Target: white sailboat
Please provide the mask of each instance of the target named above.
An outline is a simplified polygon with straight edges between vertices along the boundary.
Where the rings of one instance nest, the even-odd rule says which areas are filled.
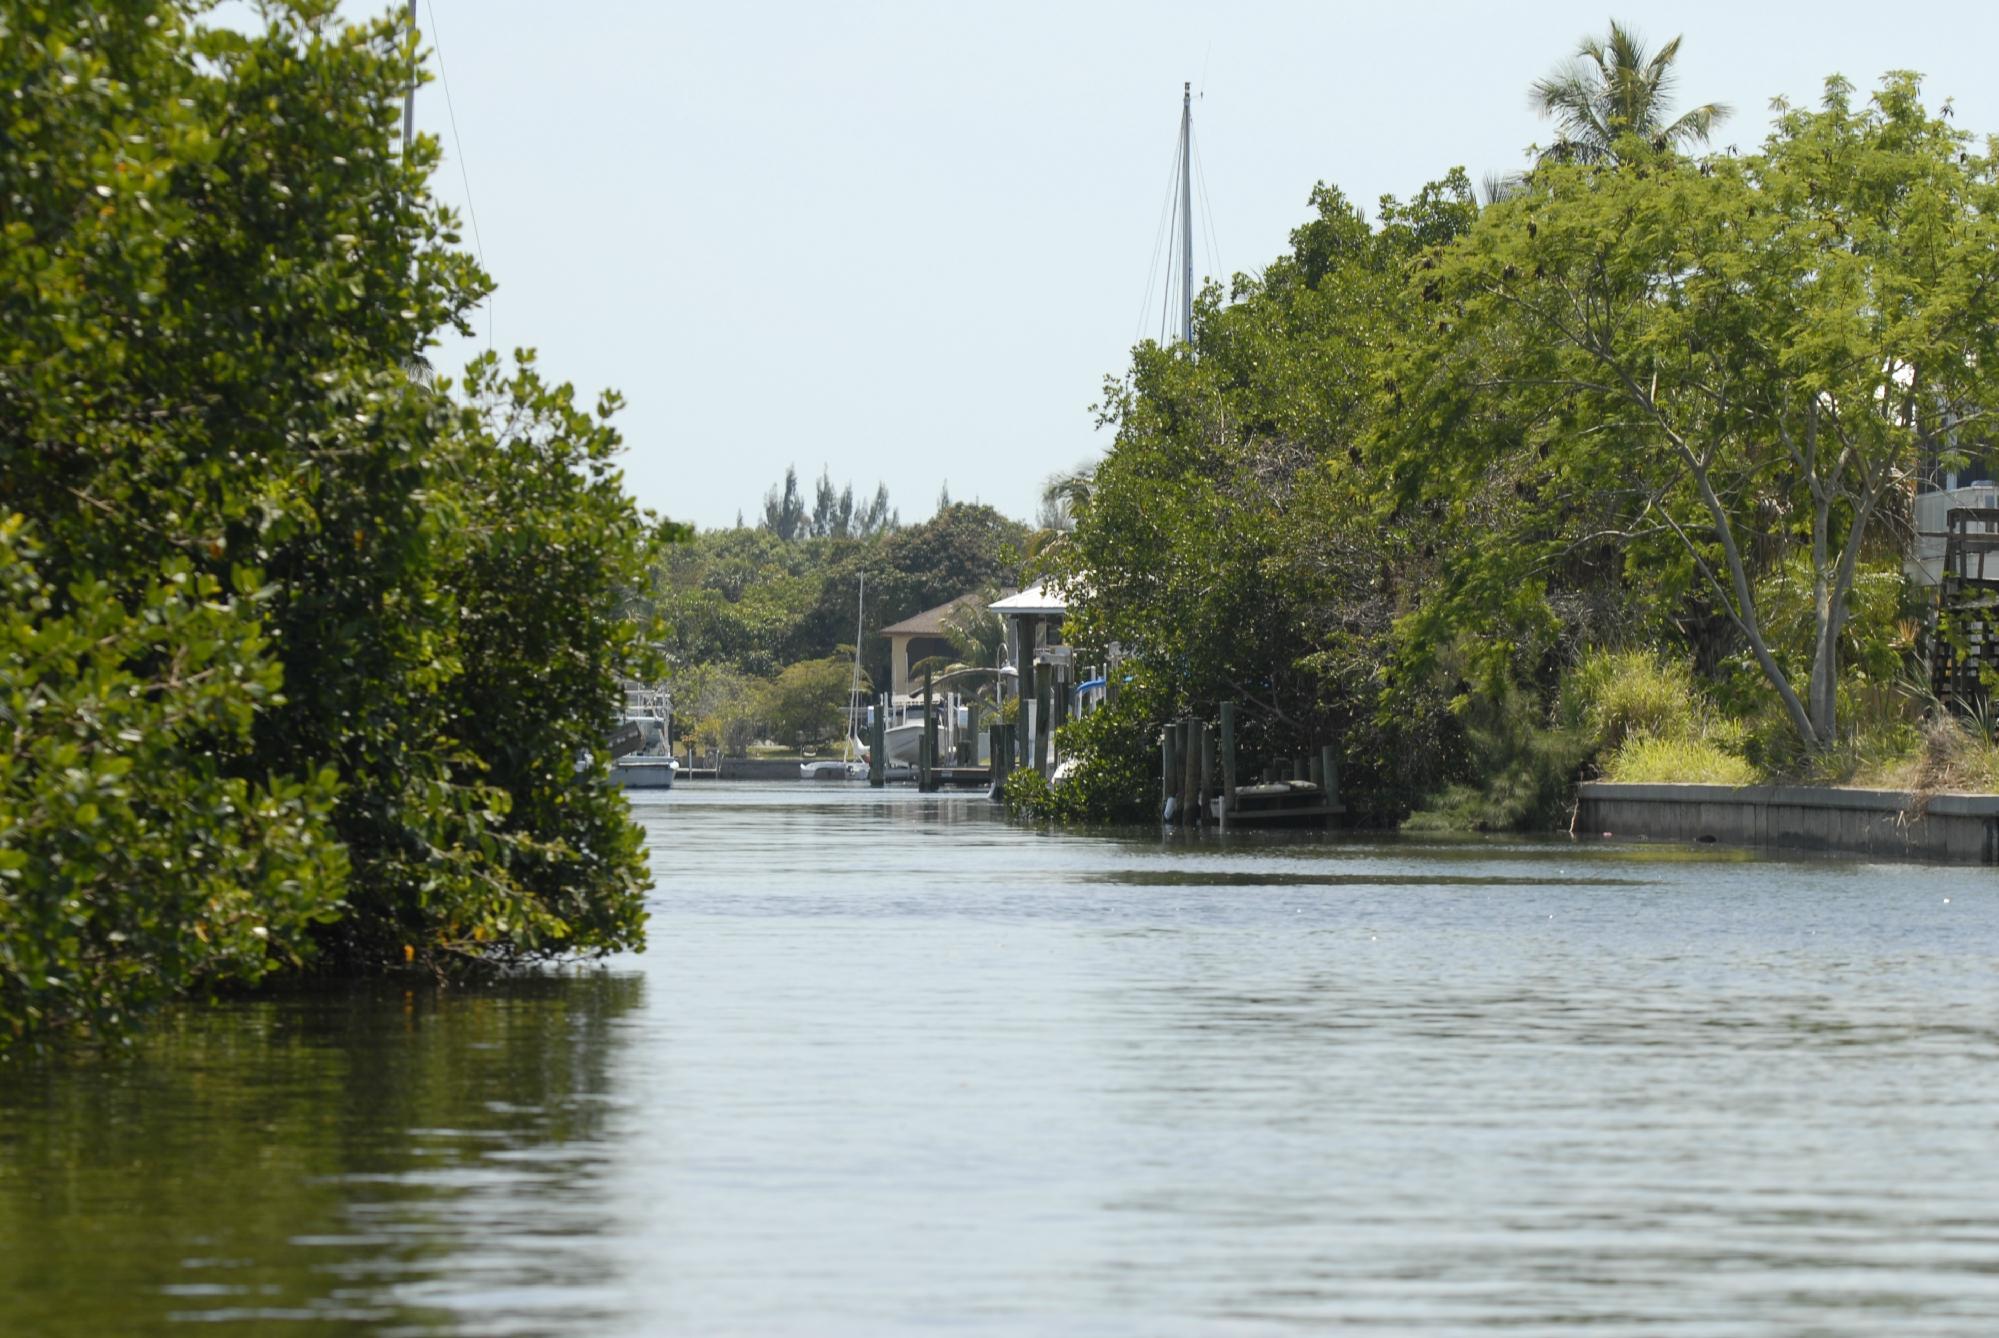
[[[853,704],[858,694],[861,649],[864,621],[865,573],[861,572],[857,597],[857,614],[854,653],[846,711],[847,722],[841,760],[825,759],[806,762],[800,765],[801,778],[811,780],[864,780],[868,778],[867,748],[855,736]]]

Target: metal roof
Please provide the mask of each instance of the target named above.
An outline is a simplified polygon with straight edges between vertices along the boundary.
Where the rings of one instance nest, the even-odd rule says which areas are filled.
[[[1005,616],[1059,615],[1067,613],[1066,599],[1041,583],[1037,583],[987,606],[990,610]]]

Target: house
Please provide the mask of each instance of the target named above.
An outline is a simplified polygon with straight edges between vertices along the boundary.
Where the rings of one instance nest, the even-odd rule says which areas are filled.
[[[962,606],[975,605],[980,597],[975,594],[967,594],[881,629],[881,634],[890,641],[891,691],[896,698],[905,698],[912,693],[910,666],[936,656],[954,657],[955,651],[945,632],[945,620]]]

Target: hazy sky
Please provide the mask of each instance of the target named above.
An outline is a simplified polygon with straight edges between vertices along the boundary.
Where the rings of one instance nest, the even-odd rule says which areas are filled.
[[[437,82],[418,93],[418,124],[445,142],[439,194],[462,206],[468,174],[485,262],[501,284],[490,320],[497,347],[536,346],[547,369],[589,391],[611,385],[626,395],[627,481],[643,505],[708,527],[751,516],[788,463],[868,492],[881,479],[907,521],[930,515],[941,487],[1029,517],[1045,475],[1096,456],[1107,443],[1088,410],[1137,337],[1158,331],[1160,292],[1146,286],[1168,187],[1184,79],[1194,81],[1197,152],[1213,226],[1197,218],[1198,272],[1253,270],[1283,251],[1315,181],[1328,180],[1368,207],[1384,192],[1406,195],[1451,167],[1509,171],[1553,131],[1528,108],[1525,88],[1608,20],[1600,4],[721,4],[419,0],[419,18],[443,55],[463,156]],[[1868,88],[1888,68],[1921,70],[1931,100],[1955,99],[1958,124],[1981,134],[1999,129],[1999,6],[1624,4],[1616,12],[1655,43],[1684,33],[1680,105],[1719,99],[1737,108],[1718,141],[1752,147],[1766,132],[1773,95],[1813,102],[1832,71]],[[448,346],[439,364],[454,367],[472,350]]]

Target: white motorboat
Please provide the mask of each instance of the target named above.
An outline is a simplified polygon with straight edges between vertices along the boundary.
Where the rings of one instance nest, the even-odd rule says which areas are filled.
[[[672,708],[671,693],[663,686],[627,686],[624,712],[611,744],[616,755],[611,764],[612,780],[628,789],[671,789],[679,766],[672,754],[670,737]]]

